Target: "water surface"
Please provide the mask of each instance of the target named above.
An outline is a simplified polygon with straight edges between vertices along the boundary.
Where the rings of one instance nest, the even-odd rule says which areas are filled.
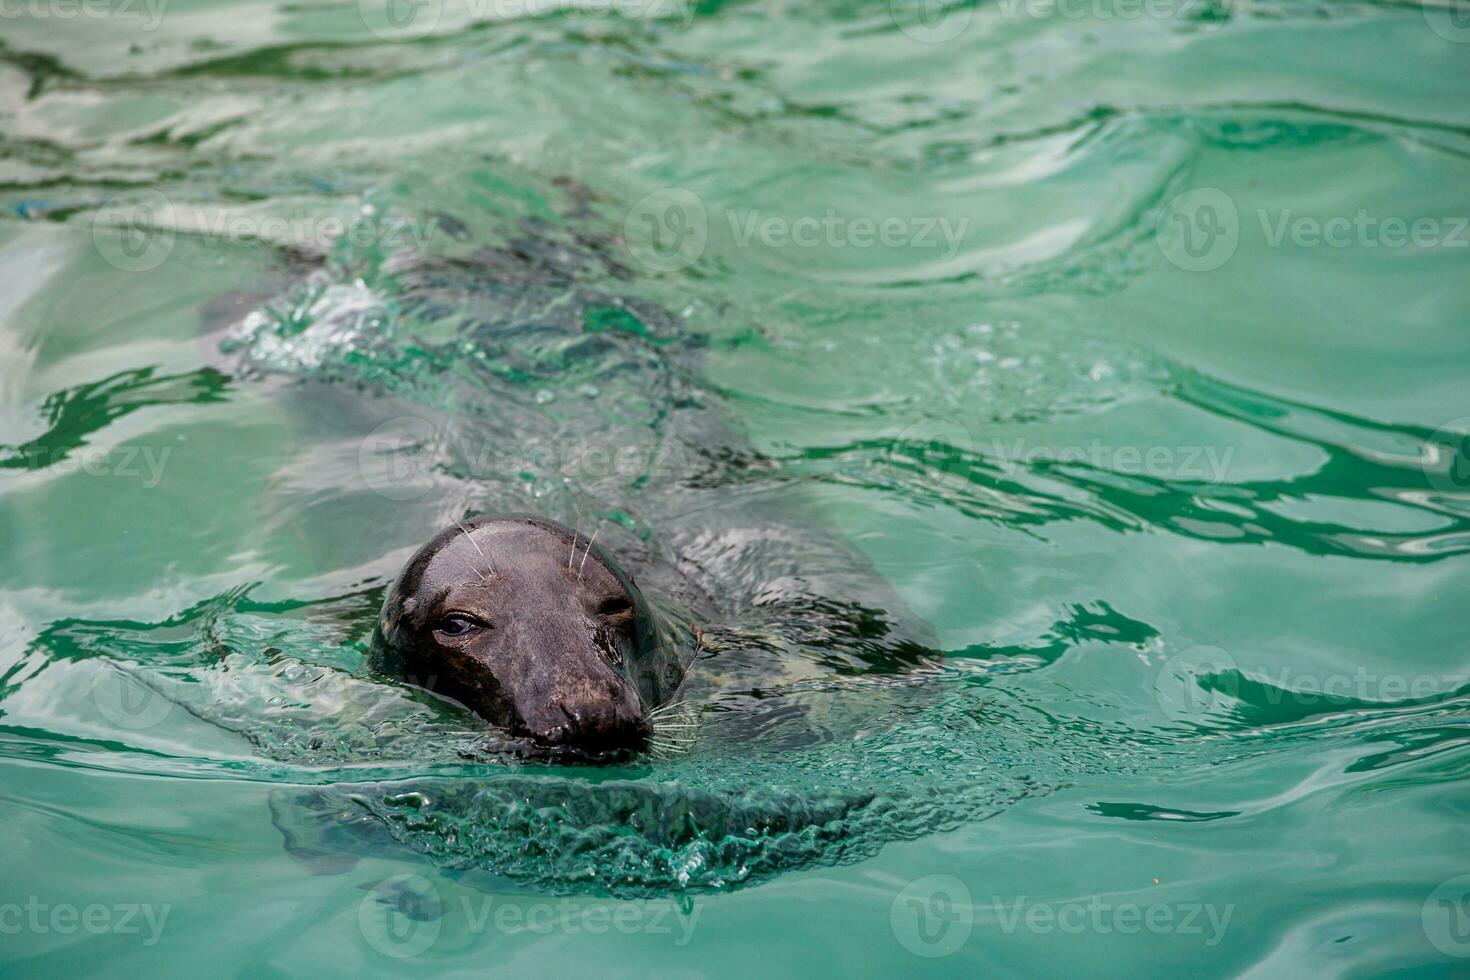
[[[1470,38],[1461,7],[1383,3],[895,4],[278,4],[167,1],[79,13],[46,6],[0,22],[0,548],[0,805],[10,837],[0,869],[0,962],[14,974],[388,972],[743,972],[754,960],[775,972],[1057,974],[1459,975],[1470,952],[1465,585],[1470,569],[1470,276]],[[410,551],[449,520],[483,510],[532,510],[589,524],[711,627],[688,693],[698,735],[686,751],[608,769],[553,769],[498,759],[472,720],[360,668],[382,588]],[[871,610],[914,622],[915,646],[884,639]]]

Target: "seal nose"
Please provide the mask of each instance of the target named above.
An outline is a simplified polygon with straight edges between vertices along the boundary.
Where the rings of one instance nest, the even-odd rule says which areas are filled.
[[[586,690],[554,697],[554,710],[561,716],[557,723],[536,735],[538,741],[553,747],[574,749],[596,754],[620,751],[636,751],[646,746],[649,735],[649,728],[636,693],[630,686],[614,682],[610,682],[599,690]]]

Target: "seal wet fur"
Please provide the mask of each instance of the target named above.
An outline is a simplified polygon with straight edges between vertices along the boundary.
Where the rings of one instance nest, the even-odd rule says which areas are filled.
[[[645,748],[651,734],[651,714],[671,699],[693,652],[671,624],[597,543],[554,521],[529,515],[507,515],[455,523],[422,547],[410,560],[386,596],[373,641],[370,662],[374,669],[451,699],[539,753],[582,760],[604,758]]]

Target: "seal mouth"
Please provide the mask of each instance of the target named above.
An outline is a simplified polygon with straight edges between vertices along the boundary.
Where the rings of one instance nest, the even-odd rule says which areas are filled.
[[[547,741],[531,736],[524,736],[515,740],[508,747],[510,754],[519,760],[543,764],[601,766],[625,764],[645,755],[649,749],[646,737],[637,741],[629,740],[619,744],[588,745]]]
[[[528,733],[529,755],[551,760],[575,762],[579,764],[596,764],[621,762],[642,754],[649,748],[651,730],[647,718],[640,715],[634,719],[598,727],[588,727],[580,723],[557,726],[545,731]]]
[[[502,739],[497,750],[516,760],[540,764],[591,765],[610,765],[621,764],[646,755],[655,748],[653,720],[645,713],[617,719],[615,724],[604,718],[604,724],[587,725],[580,717],[569,717],[567,723],[539,729],[514,720],[510,724],[498,723],[471,709],[470,713]]]

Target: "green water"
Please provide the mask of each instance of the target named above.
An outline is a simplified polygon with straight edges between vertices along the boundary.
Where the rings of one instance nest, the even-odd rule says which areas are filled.
[[[0,974],[13,975],[746,974],[1463,976],[1470,967],[1470,719],[1465,590],[1470,574],[1470,21],[1457,3],[644,3],[226,4],[196,0],[86,6],[55,1],[7,9],[0,38],[0,827]],[[593,771],[511,765],[480,755],[474,722],[360,670],[381,588],[411,550],[451,519],[482,510],[536,510],[570,522],[583,506],[618,552],[692,562],[731,615],[708,623],[712,653],[691,678],[699,739],[679,756]],[[888,663],[821,616],[797,624],[759,609],[783,556],[699,536],[760,505],[795,522],[788,557],[837,603],[851,598],[823,542],[850,541],[933,633],[934,654]]]

